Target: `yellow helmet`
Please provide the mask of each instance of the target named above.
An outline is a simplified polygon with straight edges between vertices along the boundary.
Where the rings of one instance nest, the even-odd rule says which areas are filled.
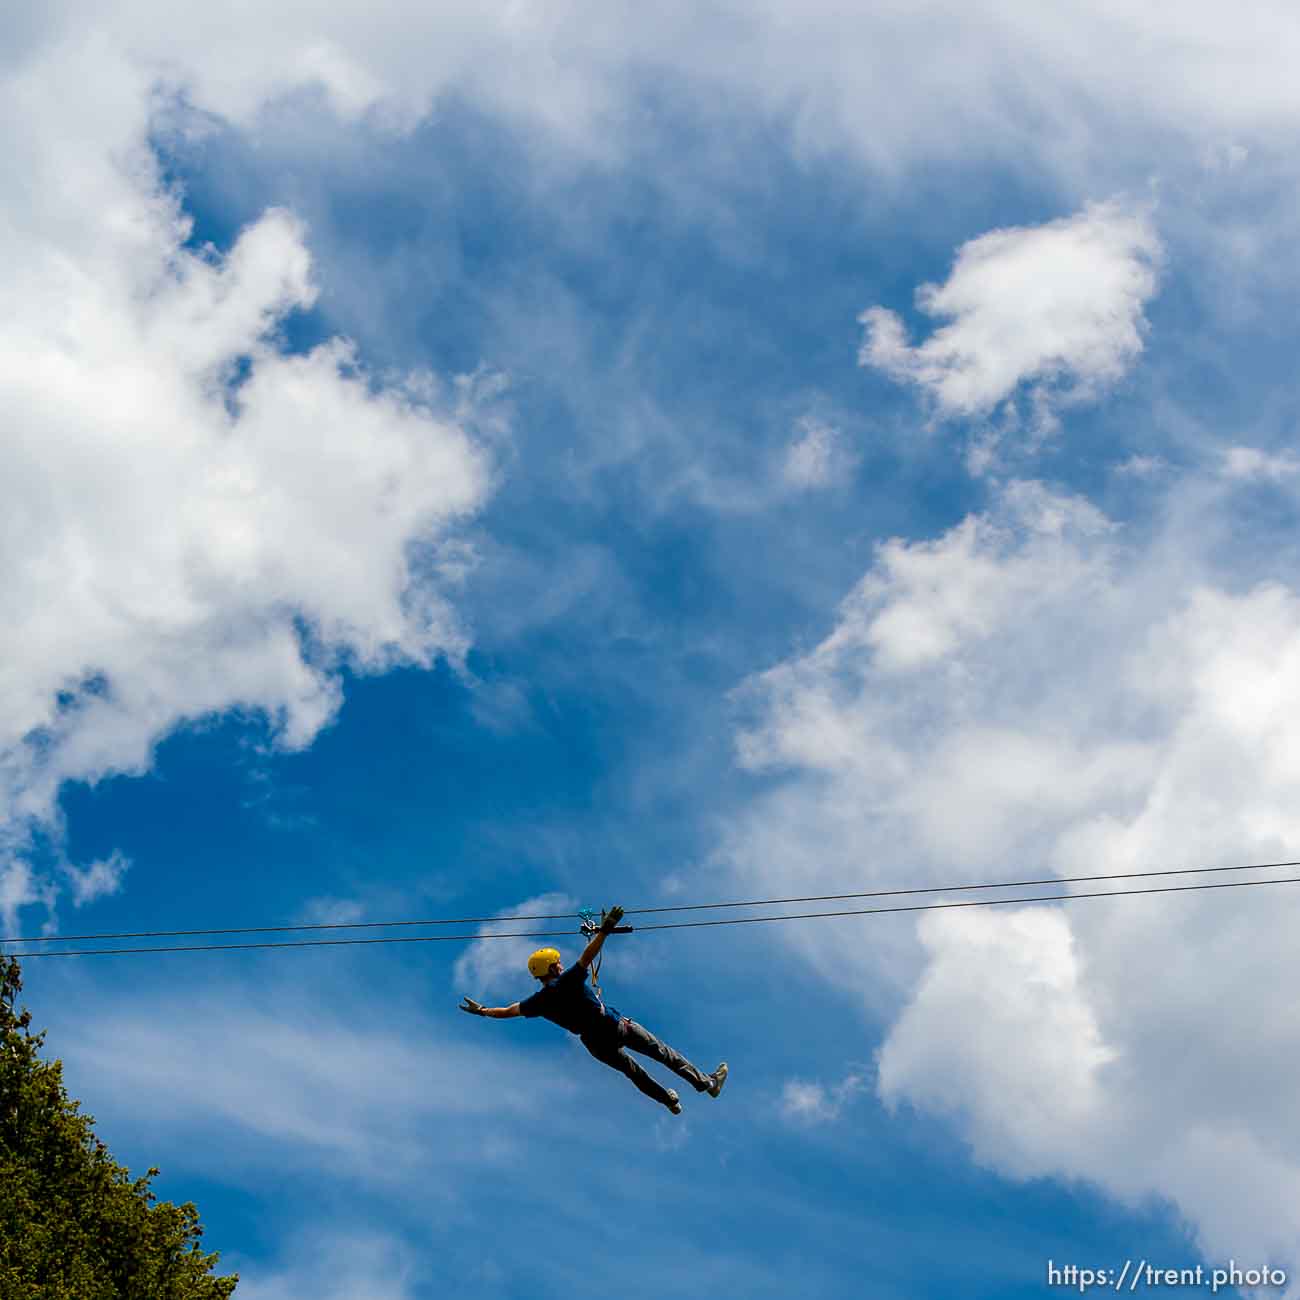
[[[533,976],[539,979],[544,978],[552,965],[561,961],[561,955],[557,949],[548,947],[540,949],[533,953],[528,960],[528,969]]]

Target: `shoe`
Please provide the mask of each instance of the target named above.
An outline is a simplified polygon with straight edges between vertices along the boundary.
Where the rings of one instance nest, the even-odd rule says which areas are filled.
[[[674,1090],[668,1090],[667,1095],[669,1099],[668,1107],[673,1115],[680,1115],[683,1110],[678,1093]]]
[[[710,1077],[712,1081],[707,1091],[712,1098],[718,1097],[726,1080],[728,1072],[728,1065],[724,1062],[717,1067]]]

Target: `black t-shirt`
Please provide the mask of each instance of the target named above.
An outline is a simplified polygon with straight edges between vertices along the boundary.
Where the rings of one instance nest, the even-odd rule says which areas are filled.
[[[520,1014],[526,1017],[543,1017],[575,1034],[585,1037],[603,1037],[617,1030],[620,1015],[607,1007],[587,982],[589,971],[578,962],[567,969],[553,983],[544,986],[519,1004]]]

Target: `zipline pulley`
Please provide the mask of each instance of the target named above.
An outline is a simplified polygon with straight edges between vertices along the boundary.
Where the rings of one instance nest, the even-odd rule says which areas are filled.
[[[580,920],[580,932],[589,939],[599,931],[606,917],[606,911],[602,909],[598,920],[593,908],[580,908],[577,914]],[[613,928],[612,933],[625,933],[633,931],[633,927],[629,925],[620,925]]]
[[[602,909],[598,921],[593,908],[580,908],[577,914],[580,921],[580,931],[586,938],[591,939],[600,931],[606,916],[606,911]],[[599,978],[602,955],[598,955],[591,967],[591,983],[597,997],[601,997]],[[631,925],[620,925],[613,928],[610,933],[629,933],[634,929]]]

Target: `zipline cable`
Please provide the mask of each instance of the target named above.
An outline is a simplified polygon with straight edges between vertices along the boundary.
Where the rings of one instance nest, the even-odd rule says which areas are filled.
[[[1146,895],[1234,888],[1259,887],[1289,883],[1300,883],[1300,876],[1275,880],[1246,880],[1175,886],[1160,886],[1129,890],[1084,892],[997,899],[987,899],[771,916],[660,923],[635,928],[639,931],[655,931],[896,913]],[[459,935],[417,936],[389,936],[345,939],[280,941],[210,945],[188,945],[11,953],[6,955],[24,959],[30,958],[244,950],[462,941],[511,938],[570,937],[572,931],[530,931]]]
[[[1131,879],[1300,867],[1300,860],[1238,865],[1171,869],[1065,877],[1052,877],[990,883],[888,889],[847,893],[700,904],[628,908],[625,915],[645,915],[872,898],[992,890]],[[518,923],[536,921],[569,920],[572,913],[479,916],[444,919],[282,925],[42,936],[21,936],[0,938],[0,944],[64,943],[153,938],[209,937],[231,935],[413,927],[438,927],[458,925]]]

